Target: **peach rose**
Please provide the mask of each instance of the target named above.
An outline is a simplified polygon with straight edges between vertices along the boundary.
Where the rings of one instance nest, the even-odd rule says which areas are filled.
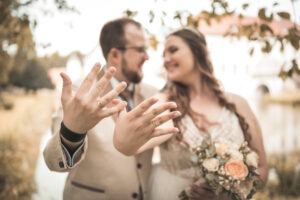
[[[205,159],[203,162],[203,166],[209,171],[214,172],[218,170],[219,166],[219,161],[215,158],[208,158],[210,159]]]
[[[225,173],[237,180],[242,180],[247,177],[247,176],[249,172],[247,167],[244,163],[243,161],[235,159],[230,159],[225,165]]]

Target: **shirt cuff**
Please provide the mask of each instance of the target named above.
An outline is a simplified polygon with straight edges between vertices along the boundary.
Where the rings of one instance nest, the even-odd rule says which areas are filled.
[[[76,150],[71,157],[71,154],[66,146],[61,142],[61,145],[64,152],[66,156],[67,166],[69,167],[73,167],[74,163],[74,159],[78,153],[79,152],[83,149],[84,145],[85,142],[82,142],[82,143]]]

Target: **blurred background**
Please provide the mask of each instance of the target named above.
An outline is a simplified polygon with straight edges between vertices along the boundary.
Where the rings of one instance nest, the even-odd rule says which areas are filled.
[[[1,0],[0,7],[0,199],[60,200],[66,174],[50,172],[45,165],[41,152],[50,136],[51,117],[60,104],[59,98],[61,86],[60,72],[67,72],[73,81],[77,81],[86,75],[95,62],[104,62],[98,43],[100,29],[106,21],[123,16],[131,17],[139,21],[145,26],[150,47],[148,51],[150,58],[144,66],[145,77],[143,81],[160,88],[165,84],[165,74],[162,65],[162,51],[165,34],[182,26],[194,26],[206,35],[209,51],[215,70],[216,76],[221,80],[224,90],[242,95],[248,100],[262,127],[264,142],[268,157],[269,170],[269,178],[266,188],[255,195],[255,199],[293,200],[300,199],[300,55],[300,0],[184,0],[111,0],[106,2],[93,0],[78,1],[64,0]]]

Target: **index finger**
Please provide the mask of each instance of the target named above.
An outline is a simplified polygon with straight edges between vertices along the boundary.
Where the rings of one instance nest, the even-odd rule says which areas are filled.
[[[150,97],[152,98],[149,98],[145,100],[137,106],[132,110],[128,113],[133,117],[138,117],[142,115],[144,113],[154,104],[158,101],[158,99],[154,97]]]
[[[77,95],[81,96],[82,95],[86,94],[90,89],[92,85],[94,80],[95,80],[98,73],[101,67],[100,63],[96,63],[92,69],[86,77],[83,82],[80,86],[78,90]]]
[[[145,117],[144,119],[145,121],[149,121],[151,120],[162,113],[170,110],[177,107],[177,104],[174,102],[165,102],[157,106],[145,113]]]
[[[109,67],[107,71],[105,73],[103,77],[99,80],[97,82],[94,86],[90,93],[90,98],[93,99],[97,98],[98,96],[102,96],[103,93],[110,82],[111,79],[116,71],[116,68],[112,67]]]

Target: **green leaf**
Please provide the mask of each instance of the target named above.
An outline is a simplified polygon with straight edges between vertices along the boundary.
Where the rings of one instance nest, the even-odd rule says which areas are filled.
[[[265,46],[261,48],[262,52],[267,53],[271,52],[272,48],[272,47],[269,41],[265,41]]]
[[[263,35],[264,34],[268,32],[270,32],[273,36],[274,33],[272,29],[269,25],[265,24],[261,24],[260,27],[260,31]]]
[[[284,52],[285,48],[285,46],[282,39],[279,39],[280,45],[280,52]]]
[[[215,179],[215,175],[211,173],[207,173],[205,176],[205,177],[209,182],[214,180]]]
[[[246,3],[242,5],[242,7],[244,10],[248,8],[250,6],[248,5],[250,4]]]
[[[283,19],[291,20],[290,19],[290,14],[287,12],[277,12],[277,15]]]
[[[292,74],[299,75],[300,75],[300,70],[298,64],[294,58],[292,61],[292,69],[291,67]]]
[[[133,11],[128,9],[124,11],[124,15],[128,17],[133,17],[137,15],[137,11]]]
[[[288,78],[288,73],[285,71],[284,70],[283,68],[282,68],[279,73],[278,75],[282,80],[286,80],[287,76]]]
[[[273,15],[271,14],[269,18],[266,14],[266,8],[261,8],[258,13],[259,18],[266,21],[270,21],[269,22],[273,20]]]
[[[155,15],[153,11],[151,10],[149,13],[149,22],[152,23],[154,21]]]
[[[267,20],[266,13],[266,9],[265,8],[261,8],[258,13],[259,18],[265,20]]]
[[[291,36],[290,39],[291,45],[297,50],[299,50],[300,46],[300,38],[296,36]]]
[[[174,19],[182,20],[181,19],[181,14],[178,12],[176,12],[173,18]]]
[[[249,55],[252,56],[254,52],[254,47],[252,47],[249,52]]]

